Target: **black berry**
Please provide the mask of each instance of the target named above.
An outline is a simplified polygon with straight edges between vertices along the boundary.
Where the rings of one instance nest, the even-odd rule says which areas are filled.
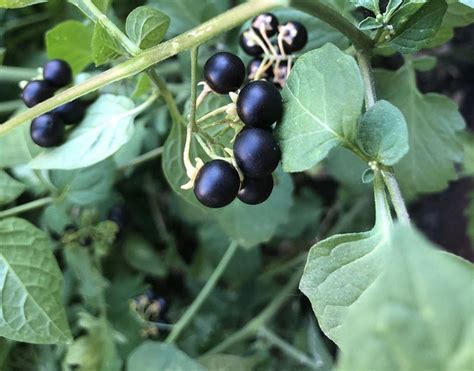
[[[50,84],[55,87],[60,88],[65,86],[71,83],[72,79],[72,71],[70,65],[66,62],[62,60],[56,59],[48,62],[44,65],[43,70],[43,78]]]
[[[236,138],[234,145],[234,154],[237,164],[244,174],[249,177],[256,178],[264,177],[272,173],[276,168],[281,158],[281,152],[277,142],[272,133],[267,130],[258,128],[248,128],[241,131]]]
[[[273,182],[273,177],[271,174],[261,178],[252,178],[246,177],[238,194],[238,198],[243,202],[247,204],[254,205],[262,203],[268,199],[272,192],[274,183]]]
[[[251,56],[257,56],[262,54],[263,53],[263,49],[253,40],[249,37],[249,30],[243,32],[242,33],[239,38],[239,43],[241,47],[245,53]]]
[[[283,41],[283,45],[285,53],[290,53],[298,51],[304,48],[308,40],[308,36],[306,28],[300,23],[295,21],[290,21],[280,26],[279,31]]]
[[[248,126],[265,128],[270,126],[281,118],[283,110],[282,98],[277,88],[270,82],[260,80],[251,82],[244,87],[240,92],[236,103],[238,116]]]
[[[54,112],[58,114],[62,118],[63,122],[67,125],[77,124],[77,123],[81,122],[85,114],[85,104],[79,100],[75,100],[64,104],[54,109]]]
[[[264,13],[259,15],[253,19],[251,25],[255,32],[260,36],[260,28],[264,28],[268,37],[270,37],[276,34],[278,30],[278,26],[279,22],[276,16],[271,13]]]
[[[129,222],[130,219],[129,214],[125,206],[121,205],[114,205],[109,211],[107,219],[115,223],[116,223],[119,228],[119,231],[121,231],[126,227]]]
[[[37,117],[31,123],[30,132],[33,142],[42,147],[53,147],[62,144],[64,140],[65,128],[64,124],[59,116],[54,113],[50,112]]]
[[[22,99],[27,107],[32,107],[50,98],[54,95],[55,89],[47,82],[43,80],[34,80],[27,83],[23,90],[22,95]]]
[[[236,197],[240,187],[240,181],[238,172],[231,164],[223,160],[212,160],[204,165],[199,171],[195,180],[194,187],[194,192],[197,199],[206,206],[212,208],[218,208],[223,207],[231,203]]]
[[[204,67],[204,78],[213,91],[220,94],[226,94],[230,92],[238,90],[242,84],[245,78],[245,66],[240,58],[232,53],[225,52],[221,52],[214,55],[208,59]]]
[[[263,61],[261,58],[253,58],[249,63],[247,67],[248,75],[248,80],[252,80],[256,78],[256,74],[260,67]],[[266,70],[260,73],[259,79],[263,79],[270,80],[273,76],[273,69],[271,65],[266,68]]]

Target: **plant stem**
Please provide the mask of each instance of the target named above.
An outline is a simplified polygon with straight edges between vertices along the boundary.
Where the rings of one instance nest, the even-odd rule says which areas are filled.
[[[279,293],[262,311],[262,312],[249,322],[241,329],[207,352],[205,355],[223,352],[231,346],[237,343],[256,335],[260,328],[266,324],[279,310],[284,303],[290,298],[292,293],[296,288],[301,277],[301,271],[296,271],[284,287]]]
[[[332,26],[338,30],[343,34],[350,39],[350,40],[359,50],[370,51],[373,45],[373,40],[361,31],[342,15],[335,10],[326,5],[320,0],[291,0],[291,6],[310,14],[318,18]]]
[[[140,165],[146,162],[154,159],[162,155],[163,151],[163,147],[159,147],[155,149],[145,153],[135,158],[127,163],[123,165],[118,168],[119,171],[123,171],[135,166]]]
[[[4,135],[13,128],[59,106],[89,93],[109,84],[134,75],[147,69],[154,65],[183,51],[200,45],[228,30],[241,24],[254,16],[275,8],[288,5],[288,0],[260,0],[241,4],[227,11],[187,32],[147,50],[128,60],[108,70],[64,91],[45,101],[21,113],[0,125],[0,136]]]
[[[262,326],[258,332],[258,336],[266,340],[271,344],[277,347],[300,364],[305,365],[312,369],[316,369],[321,367],[307,355],[284,340],[277,335],[275,333],[264,326]]]
[[[391,172],[386,171],[382,171],[383,179],[388,190],[390,194],[391,200],[395,210],[398,219],[402,224],[409,225],[410,223],[410,218],[402,195],[398,184],[394,176]]]
[[[173,327],[173,329],[166,339],[166,342],[170,343],[174,342],[189,323],[217,284],[217,282],[224,272],[238,248],[238,244],[232,241],[227,250],[212,274],[209,278],[199,294],[177,323]]]
[[[375,86],[372,73],[371,63],[369,55],[366,52],[360,51],[357,53],[358,61],[363,80],[365,89],[365,104],[366,110],[370,109],[371,107],[375,105],[377,99],[376,97]]]
[[[0,82],[4,83],[5,82],[17,83],[24,80],[30,80],[40,74],[37,69],[17,67],[5,66],[0,66]]]
[[[12,216],[29,211],[43,207],[52,203],[54,199],[51,197],[46,197],[21,205],[2,211],[0,211],[0,218],[3,218]]]

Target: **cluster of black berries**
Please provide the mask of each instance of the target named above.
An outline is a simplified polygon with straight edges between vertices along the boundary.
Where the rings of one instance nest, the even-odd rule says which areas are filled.
[[[65,129],[65,125],[70,125],[75,124],[81,121],[85,113],[85,106],[80,100],[76,100],[58,107],[52,111],[37,117],[31,123],[30,131],[32,140],[38,145],[42,147],[51,147],[60,145],[64,141]],[[43,66],[43,80],[33,80],[27,83],[23,89],[22,98],[27,107],[32,107],[52,97],[57,90],[70,84],[72,80],[72,70],[68,63],[64,61],[55,59],[48,62]]]
[[[281,153],[277,142],[272,133],[272,125],[281,118],[283,111],[282,99],[279,91],[272,83],[263,80],[248,82],[239,92],[236,102],[236,108],[238,116],[245,126],[237,136],[234,143],[233,152],[236,164],[245,177],[242,184],[237,169],[230,163],[224,160],[213,160],[207,163],[199,170],[194,183],[194,192],[198,200],[207,207],[216,208],[226,206],[237,197],[243,202],[249,204],[258,204],[264,202],[271,194],[273,187],[273,178],[272,173],[278,165],[281,158]],[[206,62],[204,69],[205,81],[214,92],[221,94],[226,94],[238,90],[244,81],[245,77],[245,66],[239,57],[230,53],[222,52],[214,55]]]
[[[304,48],[308,40],[308,34],[306,28],[300,22],[292,21],[280,24],[276,16],[270,13],[264,13],[254,18],[251,23],[251,27],[241,33],[239,41],[242,48],[246,54],[255,57],[248,63],[248,76],[249,80],[265,79],[272,82],[278,87],[283,87],[289,74],[291,67],[292,54]]]
[[[158,324],[167,324],[166,314],[168,310],[168,303],[164,298],[156,294],[153,290],[149,289],[143,294],[138,296],[131,301],[130,305],[132,310],[135,311],[139,318],[144,321],[147,325],[142,332],[143,337],[154,337],[158,335],[159,329]]]

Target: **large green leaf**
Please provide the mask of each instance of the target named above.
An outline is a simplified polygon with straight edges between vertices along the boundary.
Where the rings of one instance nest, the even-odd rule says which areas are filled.
[[[360,147],[369,157],[382,164],[390,166],[396,164],[408,151],[408,139],[407,126],[403,115],[398,108],[386,101],[380,100],[366,112],[361,118],[357,128],[357,140]]]
[[[406,120],[408,127],[409,151],[395,167],[396,173],[404,192],[408,196],[413,196],[418,193],[439,191],[445,188],[450,180],[456,179],[455,163],[461,161],[463,153],[461,141],[457,132],[464,128],[464,121],[455,103],[447,97],[436,94],[421,94],[417,88],[415,75],[411,65],[407,65],[395,72],[380,70],[376,71],[377,92],[380,97],[389,101],[401,110]]]
[[[165,14],[155,9],[146,6],[142,6],[134,9],[128,16],[126,20],[126,31],[131,40],[138,46],[143,49],[149,48],[158,44],[159,44],[165,35],[170,23],[170,18]]]
[[[134,119],[137,113],[133,111],[134,105],[132,100],[124,96],[117,96],[103,93],[88,110],[86,116],[79,126],[74,129],[64,144],[51,150],[42,152],[30,162],[30,167],[38,169],[76,169],[90,166],[103,160],[117,152],[133,135],[134,127]]]
[[[402,53],[412,53],[424,48],[430,43],[430,39],[436,35],[442,23],[447,7],[445,0],[431,0],[426,2],[423,6],[404,23],[400,27],[395,29],[396,33],[389,44],[398,51]],[[403,12],[403,7],[399,10]]]
[[[75,20],[68,20],[57,25],[46,33],[46,45],[48,58],[52,59],[57,58],[64,60],[69,63],[72,69],[75,74],[81,71],[93,61],[92,54],[92,32],[91,28],[86,26],[80,22]]]
[[[36,4],[47,2],[47,0],[0,0],[0,8],[20,8],[25,7]]]
[[[40,147],[33,143],[30,133],[30,125],[26,123],[17,127],[12,130],[6,135],[0,137],[0,146],[1,150],[0,161],[0,168],[5,168],[27,163],[40,152]]]
[[[190,358],[184,353],[174,346],[169,344],[151,341],[145,341],[131,353],[127,361],[127,371],[154,371],[158,370],[163,371],[204,371],[206,369],[198,363]]]
[[[472,310],[474,294],[474,270],[472,264],[458,257],[439,250],[417,232],[409,227],[397,226],[394,230],[391,239],[386,268],[383,273],[347,314],[347,325],[343,330],[341,335],[344,339],[339,366],[340,370],[470,370],[474,364],[474,323],[472,319]]]
[[[61,296],[63,280],[61,273],[52,253],[52,245],[47,235],[26,221],[18,218],[9,218],[0,221],[0,270],[1,274],[0,287],[1,310],[0,319],[0,335],[17,341],[46,344],[51,343],[64,343],[72,339],[61,300]]]
[[[282,94],[285,105],[285,111],[282,121],[277,125],[276,134],[282,148],[283,164],[283,170],[293,172],[306,170],[325,158],[330,150],[337,145],[354,146],[356,131],[356,123],[361,111],[363,99],[363,84],[359,70],[354,59],[341,51],[331,43],[321,48],[307,53],[298,59],[292,71]]]
[[[4,171],[0,169],[0,205],[9,203],[13,201],[24,192],[26,188],[24,184],[16,180],[11,177]]]
[[[389,209],[384,196],[380,191],[375,191],[376,205],[376,222],[372,230],[368,232],[336,235],[319,242],[311,248],[300,284],[300,289],[309,299],[322,331],[339,346],[344,338],[344,330],[347,323],[347,314],[352,306],[356,303],[377,278],[383,269],[383,263],[387,250],[391,220]],[[381,180],[377,178],[377,186],[382,188]]]
[[[119,42],[112,37],[100,22],[97,22],[95,25],[92,37],[92,54],[93,60],[96,66],[99,66],[115,59],[122,55],[126,54]]]

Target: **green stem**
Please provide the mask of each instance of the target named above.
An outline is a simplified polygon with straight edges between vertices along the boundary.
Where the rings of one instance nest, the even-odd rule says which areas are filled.
[[[137,74],[166,59],[183,51],[200,45],[257,15],[275,8],[288,5],[288,0],[260,0],[245,3],[235,7],[202,24],[191,30],[149,49],[126,61],[106,71],[64,91],[45,101],[21,113],[0,125],[0,137],[16,127],[67,102],[71,101],[109,84]]]
[[[177,323],[173,327],[173,329],[166,339],[166,342],[171,343],[175,341],[184,329],[190,322],[214,288],[216,286],[217,282],[224,272],[238,248],[238,244],[236,242],[232,242],[212,274],[199,294]]]
[[[326,5],[320,0],[291,0],[291,6],[310,14],[322,20],[335,28],[350,39],[357,49],[366,51],[370,51],[373,45],[373,40],[369,37],[338,12]]]
[[[231,103],[224,106],[218,108],[202,116],[197,120],[197,124],[201,123],[211,118],[221,114],[225,113],[233,103]]]
[[[8,101],[0,102],[0,114],[6,114],[16,110],[21,107],[23,106],[23,102],[20,100],[10,100],[12,101]]]
[[[210,354],[221,353],[233,345],[247,339],[255,336],[261,327],[265,325],[279,310],[287,300],[291,298],[291,295],[297,286],[301,276],[301,271],[296,271],[284,287],[279,293],[262,311],[262,312],[244,326],[244,327],[210,350],[205,354]]]
[[[18,67],[4,66],[0,66],[0,82],[5,83],[3,82],[17,83],[24,80],[26,81],[30,80],[40,74],[37,69],[26,68]]]
[[[357,55],[359,65],[363,80],[365,89],[365,104],[366,110],[370,109],[371,107],[375,105],[377,99],[376,97],[375,86],[372,71],[370,57],[366,52],[359,51]]]
[[[2,211],[0,211],[0,219],[12,216],[29,211],[43,207],[52,203],[55,200],[51,197],[45,197],[40,199],[21,205]]]
[[[127,163],[123,165],[118,168],[119,171],[123,171],[135,166],[140,165],[144,163],[154,159],[162,155],[164,147],[159,147],[155,149],[145,153],[135,158]]]
[[[392,223],[392,219],[387,199],[384,182],[380,170],[374,170],[374,180],[373,184],[374,188],[374,195],[376,214],[376,222],[383,230],[385,235],[389,236]]]
[[[402,195],[398,184],[394,176],[391,172],[386,171],[382,171],[383,179],[388,190],[390,194],[391,200],[395,210],[398,219],[402,224],[409,225],[410,223],[410,218]]]
[[[318,369],[321,365],[314,361],[306,354],[290,344],[281,338],[275,333],[264,326],[258,331],[258,336],[266,340],[271,344],[279,349],[302,365],[305,365],[312,369]]]

